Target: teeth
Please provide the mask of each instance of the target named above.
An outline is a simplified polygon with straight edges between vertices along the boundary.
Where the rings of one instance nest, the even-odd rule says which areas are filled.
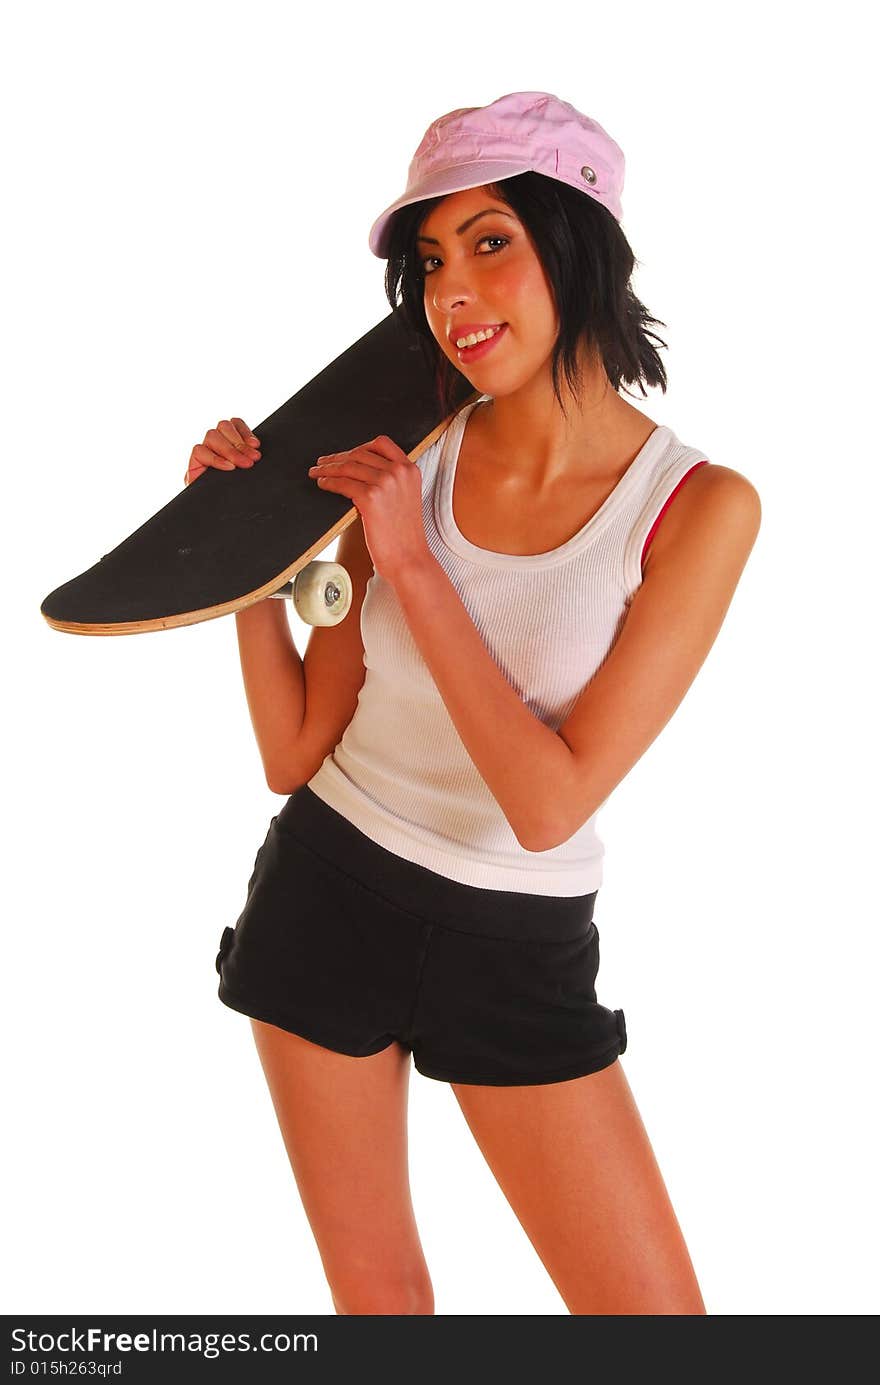
[[[501,325],[476,333],[472,333],[465,337],[458,338],[456,341],[456,346],[461,349],[467,346],[471,346],[488,339],[498,333],[501,329]]]

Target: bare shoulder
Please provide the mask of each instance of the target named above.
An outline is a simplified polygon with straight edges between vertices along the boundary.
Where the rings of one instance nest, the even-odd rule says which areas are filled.
[[[760,526],[760,501],[748,478],[728,468],[709,463],[689,473],[663,516],[645,561],[643,578],[611,650],[557,733],[571,749],[575,764],[575,780],[550,844],[565,840],[598,809],[668,722],[692,683],[718,635]]]
[[[708,463],[698,467],[688,476],[664,514],[645,559],[644,571],[671,563],[685,548],[708,544],[740,554],[745,558],[753,545],[761,524],[761,503],[758,491],[748,478],[734,469],[718,464]]]

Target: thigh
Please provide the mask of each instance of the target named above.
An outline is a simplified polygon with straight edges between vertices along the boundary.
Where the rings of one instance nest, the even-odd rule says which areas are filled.
[[[704,1314],[705,1309],[684,1239],[620,1060],[600,1070],[572,1080],[539,1085],[496,1086],[450,1083],[469,1126],[504,1194],[572,1314]]]
[[[430,1281],[414,1217],[409,1179],[407,1141],[407,1102],[410,1067],[410,1052],[395,1041],[374,1056],[356,1057],[329,1050],[273,1025],[252,1018],[253,1033],[295,1179],[338,1311],[350,1313],[429,1312]]]

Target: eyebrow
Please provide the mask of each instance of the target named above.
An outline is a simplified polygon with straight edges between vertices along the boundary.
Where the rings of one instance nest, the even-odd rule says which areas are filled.
[[[483,210],[469,218],[456,229],[456,234],[460,236],[476,221],[480,218],[489,215],[496,215],[505,216],[515,220],[516,218],[510,214],[499,209],[492,208]],[[425,236],[418,236],[415,241],[439,245],[440,243],[437,239]]]

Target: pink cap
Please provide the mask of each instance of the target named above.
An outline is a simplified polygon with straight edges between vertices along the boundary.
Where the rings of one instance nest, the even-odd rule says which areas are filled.
[[[406,191],[372,224],[368,246],[378,258],[387,258],[391,219],[400,208],[415,202],[468,189],[531,170],[555,178],[598,200],[620,221],[625,158],[621,149],[600,124],[547,92],[508,93],[487,106],[457,109],[435,120],[428,128],[410,164]]]

